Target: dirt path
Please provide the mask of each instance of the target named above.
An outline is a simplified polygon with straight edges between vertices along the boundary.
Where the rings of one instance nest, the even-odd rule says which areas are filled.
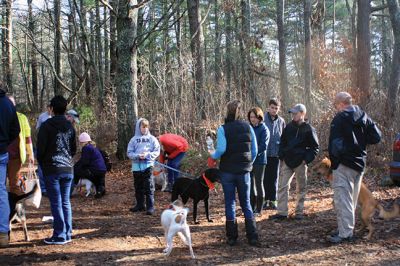
[[[159,221],[161,212],[168,202],[169,194],[156,191],[156,204],[157,210],[155,216],[147,216],[143,213],[133,214],[128,211],[132,204],[133,192],[132,178],[130,172],[120,169],[130,169],[126,162],[108,176],[107,183],[108,193],[103,199],[84,198],[79,196],[72,198],[74,231],[73,242],[64,246],[50,246],[43,244],[43,239],[50,236],[52,231],[50,224],[42,224],[41,217],[50,214],[48,200],[44,200],[39,210],[29,209],[29,219],[28,226],[31,239],[29,243],[23,241],[24,237],[21,226],[17,225],[12,235],[11,248],[0,250],[0,265],[135,265],[142,264],[201,265],[205,264],[226,265],[236,264],[253,265],[400,265],[400,219],[386,222],[377,219],[374,223],[376,232],[371,242],[362,239],[366,232],[357,232],[358,240],[352,244],[330,245],[325,241],[325,237],[335,226],[335,214],[332,209],[331,202],[332,191],[324,181],[311,180],[306,205],[307,218],[301,221],[290,220],[282,222],[273,222],[266,220],[274,211],[268,211],[256,219],[263,248],[253,248],[248,245],[244,233],[244,217],[239,215],[239,245],[231,248],[225,244],[224,225],[224,216],[222,188],[218,187],[219,193],[211,194],[211,216],[215,222],[209,224],[205,219],[203,203],[199,207],[200,226],[191,224],[193,244],[196,259],[191,261],[188,249],[176,238],[176,245],[170,257],[166,258],[162,253],[165,246],[163,234]],[[377,188],[372,177],[366,179],[376,198],[388,202],[392,199],[399,198],[400,188]],[[190,212],[188,219],[191,223],[192,219]]]

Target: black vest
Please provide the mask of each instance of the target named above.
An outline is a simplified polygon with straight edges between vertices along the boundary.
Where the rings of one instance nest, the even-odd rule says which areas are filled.
[[[235,174],[244,174],[252,170],[251,142],[251,137],[250,126],[246,122],[235,120],[237,121],[229,122],[223,125],[225,136],[227,144],[225,153],[222,156],[220,162],[220,170],[224,172]]]

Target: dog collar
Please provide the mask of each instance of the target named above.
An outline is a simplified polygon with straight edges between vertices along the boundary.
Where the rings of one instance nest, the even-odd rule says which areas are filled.
[[[207,186],[209,189],[210,190],[211,190],[215,189],[215,185],[206,177],[204,173],[203,173],[202,177],[205,181]]]

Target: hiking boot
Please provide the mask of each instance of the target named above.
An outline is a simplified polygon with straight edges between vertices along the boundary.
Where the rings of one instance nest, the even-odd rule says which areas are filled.
[[[277,201],[270,201],[269,204],[269,209],[273,210],[277,210]]]
[[[62,238],[56,237],[50,237],[52,238],[48,238],[44,239],[44,243],[48,244],[49,245],[64,245],[72,241],[68,241]]]
[[[352,242],[354,241],[354,237],[352,236],[344,238],[339,236],[340,235],[336,235],[334,236],[330,235],[327,237],[327,241],[333,244],[338,244],[346,242]]]
[[[268,210],[269,204],[270,201],[268,200],[266,200],[262,208],[264,210]]]
[[[7,248],[9,245],[9,234],[7,233],[0,233],[0,248]]]
[[[304,214],[296,214],[294,217],[295,220],[303,220],[305,218]]]
[[[277,214],[269,216],[268,220],[269,218],[269,220],[280,221],[288,219],[288,216]]]
[[[153,215],[155,211],[154,209],[149,209],[146,211],[146,215]]]
[[[146,211],[144,210],[146,209],[142,206],[137,205],[134,207],[129,209],[129,211],[134,212]]]
[[[232,220],[234,221],[226,221],[226,229],[227,243],[229,246],[233,246],[236,244],[238,236],[238,229],[236,220]]]
[[[249,245],[259,247],[260,245],[258,238],[257,228],[256,227],[256,223],[255,219],[245,219],[245,222],[246,236],[248,240]]]

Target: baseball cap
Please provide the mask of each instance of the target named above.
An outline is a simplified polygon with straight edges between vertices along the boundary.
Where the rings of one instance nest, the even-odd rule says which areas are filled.
[[[79,123],[80,122],[79,117],[79,116],[78,112],[73,109],[72,109],[68,111],[67,110],[66,114],[72,117],[76,123]]]
[[[301,112],[304,113],[306,112],[306,108],[305,105],[301,104],[297,104],[287,112],[292,113],[297,113]]]

